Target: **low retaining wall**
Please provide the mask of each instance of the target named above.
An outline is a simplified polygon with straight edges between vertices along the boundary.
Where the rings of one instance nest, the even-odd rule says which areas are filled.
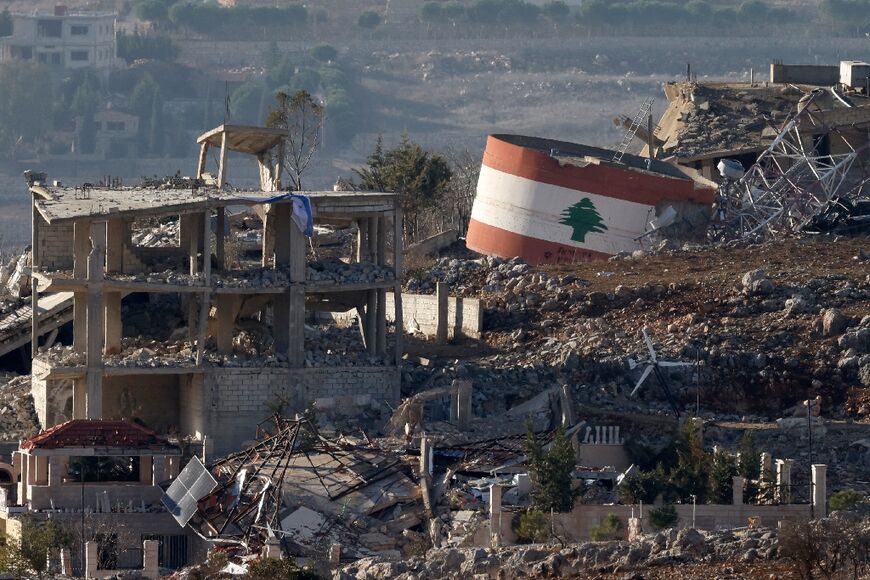
[[[695,506],[694,523],[693,527],[693,505],[674,505],[679,519],[675,526],[681,528],[692,527],[703,530],[712,530],[747,526],[750,517],[757,517],[761,526],[775,527],[779,521],[801,521],[811,519],[812,505],[703,505]],[[638,506],[615,505],[597,505],[579,504],[570,513],[556,514],[554,527],[557,535],[572,541],[580,541],[589,540],[591,529],[599,525],[608,514],[614,514],[623,522],[623,529],[627,536],[628,520],[634,512],[635,517],[642,515],[643,532],[655,531],[649,522],[649,507],[644,505],[642,514]],[[512,544],[516,542],[516,537],[511,528],[514,512],[503,511],[500,520],[501,540],[502,544]],[[485,534],[478,534],[474,540],[480,545],[487,545]]]

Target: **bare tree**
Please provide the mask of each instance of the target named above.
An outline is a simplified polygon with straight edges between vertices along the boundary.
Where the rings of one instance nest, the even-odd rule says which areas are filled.
[[[285,129],[287,133],[284,139],[283,165],[290,181],[291,188],[296,191],[302,191],[302,176],[310,163],[321,142],[324,117],[323,107],[313,99],[307,91],[301,90],[292,95],[279,91],[276,95],[277,106],[268,114],[266,123],[268,127]]]
[[[481,161],[479,155],[474,154],[467,149],[459,150],[448,149],[445,154],[451,166],[452,176],[447,188],[445,199],[448,205],[445,209],[449,210],[452,223],[451,225],[457,229],[461,235],[465,235],[467,230],[480,172]]]

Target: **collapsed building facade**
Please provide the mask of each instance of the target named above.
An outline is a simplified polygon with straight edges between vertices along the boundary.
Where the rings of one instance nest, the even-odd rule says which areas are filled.
[[[870,125],[870,103],[868,99],[870,64],[845,60],[837,66],[771,64],[770,82],[729,83],[669,82],[663,87],[669,105],[656,126],[652,123],[650,98],[634,118],[620,117],[613,120],[627,131],[618,149],[604,150],[576,144],[516,135],[491,135],[487,143],[468,235],[468,248],[490,255],[508,257],[519,255],[532,264],[594,260],[645,248],[662,239],[695,241],[790,235],[799,230],[828,231],[837,225],[853,231],[867,228],[868,207],[853,205],[866,199],[865,185],[870,176],[867,129]],[[625,152],[635,136],[646,144],[638,157]],[[815,219],[821,214],[839,223],[827,225]]]
[[[321,408],[342,407],[350,413],[398,399],[401,331],[387,335],[386,290],[395,291],[395,328],[401,329],[401,300],[393,265],[401,263],[401,213],[394,194],[372,193],[313,192],[297,197],[281,192],[280,165],[268,165],[267,157],[281,143],[281,131],[223,125],[202,137],[200,163],[196,179],[171,181],[159,187],[119,188],[100,186],[69,188],[33,182],[33,303],[50,292],[74,294],[73,345],[33,350],[33,395],[42,425],[47,427],[68,419],[136,417],[161,432],[210,440],[209,449],[221,454],[233,450],[251,435],[252,427],[275,407],[303,409],[308,401],[321,400]],[[360,313],[362,336],[356,351],[340,353],[313,341],[329,337],[305,335],[306,311],[344,311],[356,308]],[[359,239],[352,262],[307,260],[306,217],[317,223],[355,224]],[[158,308],[165,296],[175,296],[183,317],[178,328],[167,328],[163,340],[125,334],[126,303],[140,302],[147,309]],[[261,224],[259,255],[250,259],[227,233],[227,209],[253,208]],[[226,158],[230,150],[257,156],[262,176],[260,192],[225,189]],[[134,244],[139,224],[178,219],[178,240],[168,247],[147,247]],[[203,182],[206,155],[211,146],[220,150],[218,176],[211,186]],[[386,257],[387,229],[395,232],[390,265]],[[317,347],[326,354],[315,359],[305,353]],[[226,255],[229,244],[237,254],[232,264]],[[38,319],[34,316],[32,336],[39,336]],[[255,343],[245,350],[242,340]]]

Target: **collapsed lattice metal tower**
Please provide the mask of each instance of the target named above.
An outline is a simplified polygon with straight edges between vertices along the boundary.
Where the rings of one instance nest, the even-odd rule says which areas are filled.
[[[866,195],[864,187],[870,178],[865,166],[855,166],[868,147],[867,140],[856,146],[836,127],[827,125],[821,110],[813,101],[824,91],[815,90],[800,101],[795,112],[780,130],[777,136],[766,150],[760,154],[755,164],[739,179],[725,179],[719,191],[710,237],[718,241],[748,238],[757,239],[776,238],[795,234],[834,199],[856,199]],[[833,154],[825,150],[834,135],[848,148],[847,152]]]

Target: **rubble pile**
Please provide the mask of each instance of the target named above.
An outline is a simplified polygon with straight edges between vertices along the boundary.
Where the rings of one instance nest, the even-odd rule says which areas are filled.
[[[745,529],[709,532],[687,528],[665,530],[656,534],[643,536],[632,542],[618,541],[580,543],[563,547],[541,544],[495,548],[463,548],[447,547],[430,549],[424,556],[394,560],[367,558],[346,566],[333,575],[336,580],[365,580],[466,577],[483,578],[526,577],[586,577],[592,572],[625,572],[661,566],[685,565],[690,563],[737,562],[751,563],[757,560],[773,560],[777,559],[778,535],[775,528]]]
[[[176,219],[163,223],[159,223],[151,227],[143,228],[134,230],[131,237],[133,245],[143,247],[177,247],[179,243],[180,229],[179,221]]]
[[[664,150],[678,157],[690,157],[712,151],[739,149],[759,143],[763,138],[769,141],[776,137],[779,127],[791,113],[805,93],[797,87],[789,85],[773,88],[753,88],[705,85],[696,83],[686,83],[679,86],[679,99],[684,105],[680,118],[681,129],[675,142],[669,142],[664,145]]]
[[[31,376],[16,376],[4,373],[0,378],[0,432],[4,441],[16,441],[30,437],[38,433],[40,429],[39,420],[35,410],[31,392]]]
[[[802,393],[813,391],[842,402],[848,387],[865,386],[869,366],[870,277],[853,267],[861,241],[830,242],[816,239],[734,249],[700,248],[665,252],[636,259],[584,265],[533,268],[515,261],[484,259],[465,261],[442,259],[434,264],[429,278],[408,280],[408,289],[430,287],[435,279],[452,280],[451,293],[467,295],[478,291],[484,303],[485,343],[499,351],[457,361],[435,361],[435,368],[407,365],[403,379],[407,392],[466,378],[474,380],[477,412],[502,411],[505,407],[489,400],[531,393],[563,381],[574,386],[575,395],[582,403],[634,411],[663,412],[658,388],[644,389],[639,400],[627,398],[640,372],[629,371],[627,357],[643,358],[645,350],[638,333],[645,325],[663,358],[700,362],[700,384],[706,404],[731,414],[773,413],[790,404]],[[689,368],[670,373],[671,388],[686,405],[694,401],[699,377]],[[779,255],[800,262],[803,253],[837,254],[835,271],[821,259],[809,267],[791,267],[779,258],[775,270],[750,267]],[[693,274],[708,269],[715,273],[711,276]]]
[[[309,282],[320,283],[327,283],[346,284],[374,282],[395,279],[395,274],[393,268],[388,266],[380,266],[365,262],[348,264],[338,260],[308,263],[306,277]]]

